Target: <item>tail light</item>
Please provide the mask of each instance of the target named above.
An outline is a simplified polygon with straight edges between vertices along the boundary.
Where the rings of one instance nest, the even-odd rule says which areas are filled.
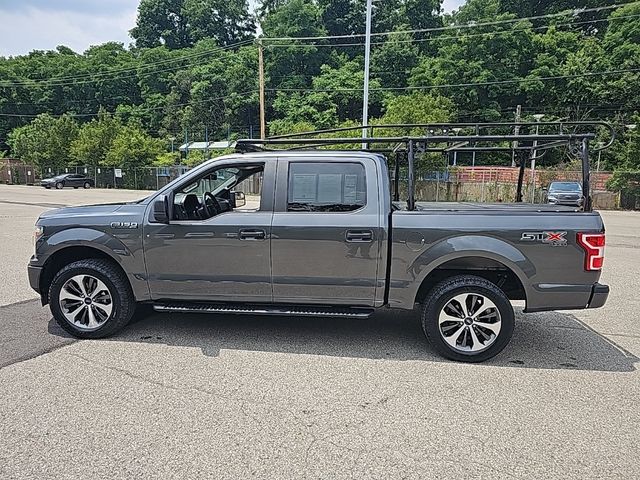
[[[605,237],[605,233],[577,233],[577,243],[582,246],[586,253],[585,260],[585,270],[590,271],[594,271],[601,270],[604,259]]]

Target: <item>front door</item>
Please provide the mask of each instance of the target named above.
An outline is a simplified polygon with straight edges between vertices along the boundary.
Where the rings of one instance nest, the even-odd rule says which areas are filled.
[[[380,218],[375,163],[369,159],[342,157],[327,160],[327,156],[316,159],[311,157],[292,160],[279,159],[275,209],[272,227],[272,268],[274,301],[284,303],[373,306],[377,287],[378,269],[384,273],[384,263],[381,258]]]
[[[153,300],[272,302],[270,254],[270,239],[273,204],[273,185],[275,174],[275,161],[263,163],[224,160],[186,185],[177,186],[173,193],[174,216],[169,225],[150,223],[145,225],[145,256],[150,290]],[[245,189],[247,204],[234,208],[233,191]]]

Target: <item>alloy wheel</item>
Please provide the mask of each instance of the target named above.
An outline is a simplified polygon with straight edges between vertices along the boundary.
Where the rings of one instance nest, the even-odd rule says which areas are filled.
[[[471,352],[476,353],[486,349],[496,341],[500,332],[502,323],[500,313],[496,305],[488,298],[482,294],[470,292],[457,295],[448,300],[440,311],[438,321],[440,334],[447,344],[456,351],[467,353]]]
[[[72,276],[65,282],[60,290],[59,299],[60,308],[67,321],[80,330],[91,331],[98,329],[110,318],[113,310],[113,297],[106,284],[94,276],[83,274]]]

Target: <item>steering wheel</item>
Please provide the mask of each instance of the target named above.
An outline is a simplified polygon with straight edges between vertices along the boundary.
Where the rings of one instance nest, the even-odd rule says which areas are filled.
[[[208,218],[210,218],[220,213],[221,213],[222,209],[219,203],[215,197],[211,192],[204,192],[202,199],[202,203],[204,211]]]

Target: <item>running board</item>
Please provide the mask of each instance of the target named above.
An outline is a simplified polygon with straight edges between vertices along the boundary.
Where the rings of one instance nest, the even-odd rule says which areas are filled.
[[[245,305],[219,304],[200,304],[173,303],[169,304],[155,304],[153,307],[155,311],[162,312],[207,313],[238,314],[270,315],[285,316],[337,317],[356,318],[367,318],[373,313],[373,309],[361,308],[339,307],[309,306]]]

